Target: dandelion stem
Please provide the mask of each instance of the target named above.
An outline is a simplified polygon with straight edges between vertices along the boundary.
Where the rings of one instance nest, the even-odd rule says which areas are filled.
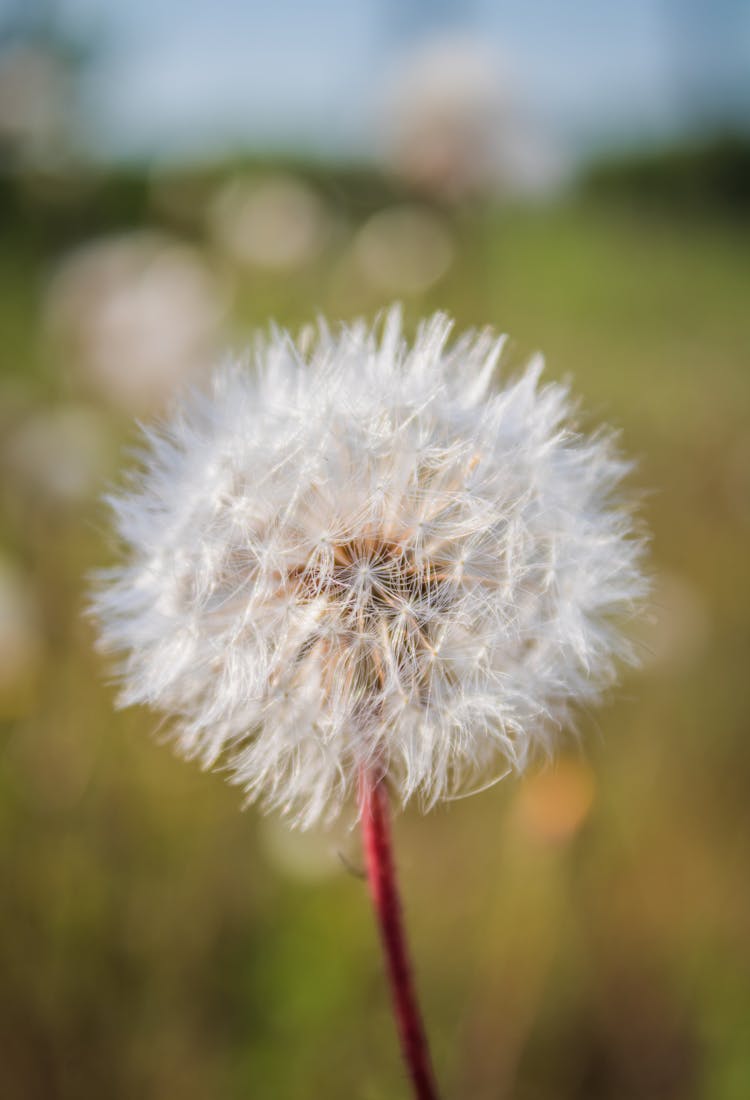
[[[397,1025],[403,1053],[417,1100],[437,1100],[438,1094],[431,1065],[427,1041],[417,1000],[402,918],[392,850],[387,790],[380,778],[373,772],[363,769],[360,776],[360,813],[368,880],[387,965]]]

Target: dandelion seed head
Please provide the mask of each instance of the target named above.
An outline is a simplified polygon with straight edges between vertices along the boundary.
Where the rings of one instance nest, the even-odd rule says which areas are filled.
[[[124,491],[110,500],[123,550],[121,563],[103,577],[93,602],[104,648],[120,653],[121,704],[145,704],[167,715],[178,750],[208,767],[224,767],[250,799],[281,810],[302,826],[337,816],[354,791],[362,767],[379,768],[403,803],[417,796],[425,807],[486,783],[491,776],[522,769],[536,749],[550,750],[576,705],[591,703],[615,678],[618,662],[634,657],[619,620],[636,606],[645,589],[639,568],[642,546],[619,488],[628,469],[608,434],[579,435],[566,386],[540,383],[540,360],[499,389],[491,384],[504,341],[485,331],[450,341],[451,322],[439,313],[422,325],[412,346],[403,337],[399,311],[393,308],[380,326],[321,327],[296,342],[279,330],[258,341],[250,360],[220,368],[208,392],[189,395],[160,430],[148,430],[141,463]]]

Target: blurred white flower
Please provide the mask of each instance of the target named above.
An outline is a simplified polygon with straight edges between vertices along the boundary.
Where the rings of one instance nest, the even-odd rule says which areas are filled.
[[[33,687],[41,660],[42,646],[38,611],[32,590],[22,572],[9,560],[0,557],[0,712],[4,717],[24,710],[31,699]]]
[[[392,77],[384,95],[382,130],[383,156],[388,169],[413,187],[446,201],[459,201],[482,194],[543,192],[555,189],[563,180],[565,173],[559,157],[519,106],[510,86],[508,66],[482,42],[467,36],[443,35],[424,42],[412,53],[405,56]]]
[[[197,250],[159,234],[145,231],[95,241],[75,251],[63,264],[50,283],[46,305],[46,320],[55,353],[61,354],[88,384],[114,405],[138,413],[163,404],[179,384],[205,370],[215,357],[227,303],[222,289]]]
[[[354,251],[358,265],[370,284],[378,289],[394,295],[419,293],[428,289],[446,273],[453,259],[453,249],[451,239],[442,220],[425,208],[413,205],[404,205],[387,208],[376,213],[362,227],[355,238]]]
[[[46,412],[38,412],[24,421],[12,431],[3,450],[4,463],[14,482],[26,492],[31,491],[53,501],[69,503],[84,499],[93,493],[111,467],[112,458],[107,426],[100,414],[84,406],[67,404]]]
[[[282,331],[257,344],[252,364],[229,365],[215,375],[210,394],[192,396],[163,431],[147,432],[147,449],[127,491],[111,501],[126,560],[104,576],[94,604],[104,647],[121,653],[122,704],[145,703],[167,714],[181,752],[209,766],[228,767],[249,797],[291,813],[302,825],[336,816],[364,766],[381,770],[402,803],[416,795],[428,806],[525,764],[536,747],[548,748],[576,702],[591,702],[616,674],[616,659],[633,656],[615,621],[644,593],[638,566],[642,548],[616,490],[627,468],[605,432],[586,438],[573,429],[567,389],[559,384],[539,386],[540,360],[499,391],[490,386],[504,341],[485,331],[448,342],[452,323],[441,314],[422,325],[411,349],[402,336],[399,310],[389,312],[381,332],[359,323],[332,333],[325,325],[296,344]]]
[[[293,176],[273,175],[254,182],[240,179],[232,180],[219,191],[211,206],[210,220],[213,237],[224,252],[240,265],[286,271],[297,269],[314,260],[324,246],[330,230],[329,220],[321,199],[309,185]]]
[[[0,50],[0,152],[7,150],[13,159],[25,167],[48,168],[63,159],[69,151],[71,134],[72,79],[63,57],[40,45],[18,43],[9,49]]]

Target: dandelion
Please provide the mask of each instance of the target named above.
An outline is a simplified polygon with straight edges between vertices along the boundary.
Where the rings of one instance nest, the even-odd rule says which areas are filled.
[[[383,168],[418,193],[444,204],[461,204],[469,200],[488,197],[539,196],[555,191],[564,183],[568,173],[563,159],[523,99],[520,89],[525,73],[514,74],[502,52],[487,49],[487,42],[470,35],[440,34],[420,40],[416,48],[404,53],[382,87],[380,118],[380,151]]]
[[[428,289],[441,279],[453,262],[453,245],[445,223],[425,207],[402,204],[381,209],[371,216],[359,230],[354,241],[354,258],[357,266],[369,284],[382,292],[396,292],[404,294],[418,294]]]
[[[139,231],[98,239],[79,247],[63,260],[48,288],[44,304],[44,319],[51,351],[62,352],[79,384],[101,396],[112,406],[134,415],[161,409],[181,384],[200,377],[214,360],[218,336],[226,309],[226,290],[195,248],[154,231]]]
[[[235,178],[221,188],[210,205],[209,224],[215,243],[231,260],[246,268],[258,268],[279,272],[292,272],[303,268],[317,257],[327,242],[332,228],[330,218],[322,200],[306,182],[292,175],[273,175],[257,181]]]
[[[406,1058],[418,1097],[436,1096],[406,956],[389,844],[386,792],[402,805],[415,798],[426,808],[523,768],[537,751],[549,751],[577,705],[595,700],[633,650],[617,625],[642,596],[641,545],[618,489],[628,467],[607,433],[578,434],[566,386],[540,383],[541,359],[501,389],[491,385],[504,343],[488,331],[450,341],[451,321],[440,313],[422,325],[411,348],[405,341],[397,308],[372,331],[362,323],[333,332],[323,323],[296,343],[282,331],[258,341],[250,363],[228,364],[214,376],[209,394],[191,394],[163,428],[147,432],[146,449],[126,491],[110,500],[125,553],[123,563],[104,576],[94,602],[104,647],[120,653],[121,704],[143,703],[166,714],[179,751],[209,767],[224,767],[250,800],[281,810],[302,826],[333,819],[358,796],[369,875],[389,964]]]

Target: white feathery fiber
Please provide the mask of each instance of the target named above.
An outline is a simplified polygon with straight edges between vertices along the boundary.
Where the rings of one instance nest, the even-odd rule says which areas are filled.
[[[124,553],[121,564],[101,577],[93,607],[104,648],[120,653],[121,704],[145,704],[165,714],[180,752],[208,767],[225,766],[250,799],[283,810],[302,826],[336,817],[353,792],[362,766],[380,769],[401,803],[417,795],[425,806],[469,790],[511,769],[522,769],[536,748],[551,749],[555,734],[571,720],[571,706],[595,700],[633,650],[619,627],[643,595],[642,546],[619,486],[630,465],[618,455],[610,434],[578,435],[566,386],[540,383],[541,359],[498,389],[493,382],[504,339],[482,331],[450,342],[451,320],[439,313],[421,325],[412,347],[403,338],[399,310],[394,307],[380,325],[308,330],[298,344],[280,330],[259,341],[248,361],[217,370],[208,393],[191,393],[162,428],[146,431],[146,447],[125,491],[111,500]]]

